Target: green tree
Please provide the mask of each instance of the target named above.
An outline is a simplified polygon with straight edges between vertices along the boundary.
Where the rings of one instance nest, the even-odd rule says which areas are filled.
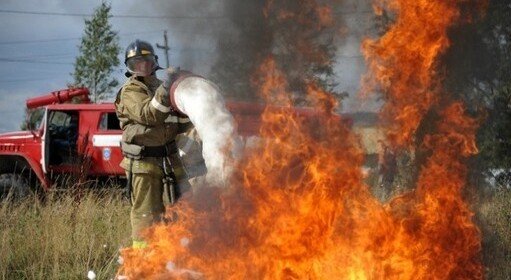
[[[85,30],[79,47],[80,53],[75,62],[75,69],[72,75],[74,79],[74,86],[79,86],[88,87],[90,91],[90,97],[93,102],[105,99],[119,83],[115,78],[111,77],[115,67],[119,65],[119,61],[118,56],[120,52],[119,39],[117,33],[112,30],[112,26],[109,22],[111,6],[103,2],[94,12],[92,19],[85,19]]]
[[[511,0],[488,0],[485,12],[481,13],[479,7],[475,7],[473,24],[460,26],[451,31],[452,47],[445,57],[446,69],[448,76],[446,83],[450,92],[454,93],[467,104],[468,109],[476,115],[483,116],[477,139],[480,152],[474,166],[477,173],[484,173],[491,169],[505,169],[503,176],[510,177],[511,171],[511,44],[511,19],[509,15]]]

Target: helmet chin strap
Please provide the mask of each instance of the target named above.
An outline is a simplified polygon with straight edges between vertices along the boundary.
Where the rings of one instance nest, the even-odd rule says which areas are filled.
[[[158,63],[156,61],[156,66],[155,68],[149,75],[145,76],[139,75],[135,73],[132,72],[134,71],[129,70],[129,67],[125,73],[125,76],[129,78],[129,77],[133,76],[142,77],[147,77],[154,76],[156,75],[156,71],[165,69],[161,67],[160,67]]]
[[[145,76],[141,77],[145,80],[143,81],[148,81],[156,79],[156,76],[154,72],[153,74],[152,74],[148,76]]]

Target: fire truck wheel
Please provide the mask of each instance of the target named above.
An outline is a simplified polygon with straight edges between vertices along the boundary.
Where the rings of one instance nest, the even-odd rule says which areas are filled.
[[[31,189],[28,180],[24,177],[18,174],[7,173],[0,175],[0,193],[2,197],[10,197],[15,199],[19,199],[23,198],[27,196],[31,193]]]

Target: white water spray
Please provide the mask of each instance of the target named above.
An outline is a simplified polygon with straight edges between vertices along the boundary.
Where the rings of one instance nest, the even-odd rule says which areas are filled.
[[[203,155],[208,172],[206,176],[207,181],[216,185],[224,185],[227,183],[234,166],[234,162],[239,150],[239,139],[236,132],[233,117],[227,109],[219,88],[212,82],[201,77],[194,76],[183,79],[177,86],[174,92],[174,98],[176,105],[180,111],[186,114],[194,125],[198,134],[203,142]]]

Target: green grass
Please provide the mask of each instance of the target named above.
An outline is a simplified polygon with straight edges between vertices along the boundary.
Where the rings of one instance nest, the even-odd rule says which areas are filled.
[[[121,198],[117,191],[87,191],[78,201],[76,196],[68,193],[50,193],[44,203],[32,197],[20,202],[1,202],[0,207],[0,279],[86,279],[88,270],[93,270],[97,275],[97,279],[111,279],[115,274],[119,249],[129,243],[130,234],[129,217],[129,201]]]

